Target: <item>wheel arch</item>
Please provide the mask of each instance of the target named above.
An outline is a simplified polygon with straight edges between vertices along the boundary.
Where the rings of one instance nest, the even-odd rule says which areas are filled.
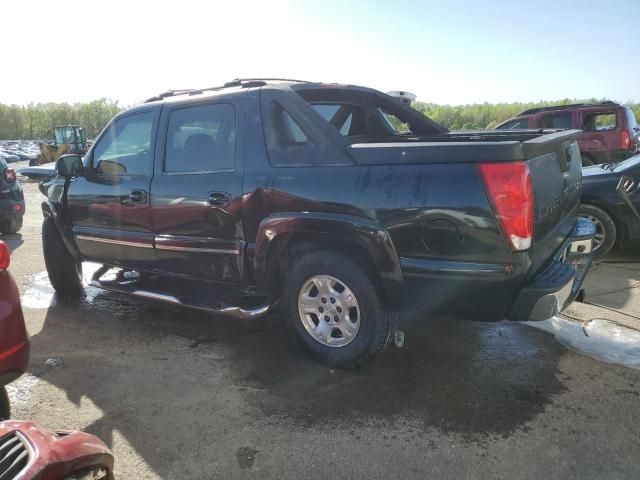
[[[74,241],[70,229],[65,228],[61,211],[63,207],[49,201],[44,201],[41,205],[44,218],[50,218],[55,227],[58,231],[67,249],[76,260],[81,261],[80,253]]]
[[[403,278],[398,258],[390,236],[385,230],[371,220],[339,214],[301,213],[278,213],[261,221],[256,240],[253,261],[254,278],[257,284],[274,295],[280,292],[280,278],[298,257],[307,252],[317,250],[331,250],[348,255],[369,271],[383,303],[388,306],[395,306],[401,301]]]

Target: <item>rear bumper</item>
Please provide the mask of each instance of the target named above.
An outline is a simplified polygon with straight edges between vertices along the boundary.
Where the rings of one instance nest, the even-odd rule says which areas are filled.
[[[592,222],[580,217],[573,232],[563,245],[556,253],[552,262],[526,286],[519,292],[508,319],[534,321],[547,319],[559,313],[574,300],[581,290],[582,284],[592,261],[591,245],[595,230],[595,226]]]

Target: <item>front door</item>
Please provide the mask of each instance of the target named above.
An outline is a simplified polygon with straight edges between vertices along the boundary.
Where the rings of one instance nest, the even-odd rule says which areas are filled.
[[[142,270],[152,269],[155,257],[151,224],[149,192],[152,174],[158,107],[151,108],[117,117],[98,139],[85,160],[85,174],[71,181],[67,196],[75,240],[81,253],[85,259]]]
[[[157,165],[151,188],[151,216],[154,227],[158,268],[165,273],[182,275],[223,282],[237,282],[242,276],[243,234],[240,209],[242,201],[242,171],[240,159],[237,119],[241,118],[238,103],[231,99],[224,101],[186,105],[168,106],[163,110],[161,123],[164,127],[164,158]]]

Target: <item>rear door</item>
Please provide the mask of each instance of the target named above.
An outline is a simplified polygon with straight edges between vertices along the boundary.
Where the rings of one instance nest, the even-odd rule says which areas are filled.
[[[105,263],[143,270],[152,269],[155,258],[149,201],[149,190],[153,168],[154,148],[159,112],[159,106],[150,106],[118,117],[109,125],[97,140],[85,160],[85,175],[71,180],[67,197],[74,237],[80,251],[85,258]]]
[[[242,273],[243,230],[240,214],[242,199],[242,144],[237,120],[243,117],[240,96],[230,96],[223,100],[166,106],[162,115],[162,147],[164,151],[155,166],[156,171],[152,184],[151,210],[158,261],[157,268],[164,273],[191,276],[215,281],[232,282],[240,280]]]

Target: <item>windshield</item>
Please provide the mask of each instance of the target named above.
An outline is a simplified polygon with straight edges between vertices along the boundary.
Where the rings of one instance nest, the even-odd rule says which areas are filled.
[[[69,126],[70,127],[57,127],[54,132],[55,138],[57,144],[68,144],[75,143],[73,127]]]

